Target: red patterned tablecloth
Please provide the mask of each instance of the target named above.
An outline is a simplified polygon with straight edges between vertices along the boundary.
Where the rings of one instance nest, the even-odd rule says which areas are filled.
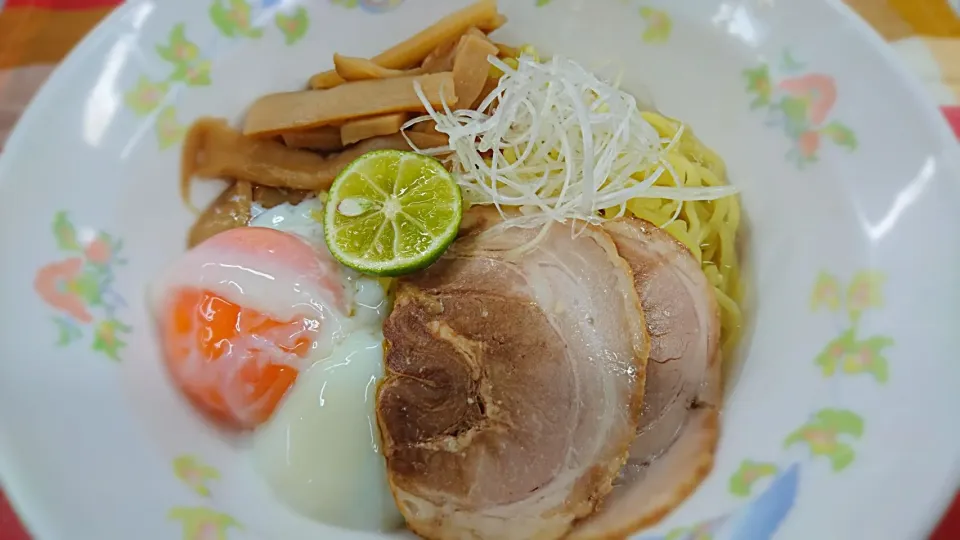
[[[0,148],[27,103],[55,66],[84,34],[122,0],[0,0]],[[845,0],[887,38],[905,61],[916,67],[932,95],[943,107],[944,113],[960,138],[960,18],[950,7],[947,0]],[[29,536],[0,489],[0,540],[30,540]],[[960,540],[960,498],[957,499],[931,540]]]

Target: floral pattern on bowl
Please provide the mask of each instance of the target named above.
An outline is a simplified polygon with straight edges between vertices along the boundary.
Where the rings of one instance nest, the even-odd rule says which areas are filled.
[[[55,214],[53,221],[53,231],[57,247],[64,257],[45,265],[37,271],[33,286],[44,303],[56,312],[53,319],[58,332],[57,346],[66,346],[84,339],[87,331],[93,335],[87,339],[92,350],[118,361],[122,350],[126,345],[122,337],[133,329],[120,321],[120,313],[127,304],[114,287],[115,273],[127,263],[122,257],[122,241],[105,232],[83,229],[79,232],[64,210]]]
[[[755,96],[750,107],[764,110],[768,113],[770,125],[780,127],[795,144],[786,157],[801,167],[817,162],[822,143],[828,141],[851,152],[857,148],[857,139],[853,130],[839,120],[831,119],[831,113],[836,103],[837,91],[835,79],[829,75],[807,71],[804,64],[795,60],[790,51],[784,50],[780,63],[774,67],[768,63],[762,64],[755,68],[744,70],[748,91]]]
[[[179,506],[171,509],[168,514],[168,519],[179,522],[182,526],[182,540],[228,540],[231,529],[243,530],[243,526],[233,517],[206,506],[199,506],[187,507]],[[173,465],[176,476],[188,487],[201,497],[210,498],[213,494],[210,486],[211,482],[218,480],[220,476],[218,470],[205,464],[193,455],[181,455],[174,460]]]
[[[186,134],[186,126],[178,120],[175,105],[168,103],[176,100],[177,94],[185,88],[211,85],[211,60],[203,57],[199,46],[186,37],[186,23],[177,23],[171,30],[166,42],[156,45],[156,53],[168,66],[169,74],[163,77],[152,78],[145,75],[140,76],[135,86],[124,95],[127,107],[138,116],[153,118],[159,149],[165,150],[179,143]],[[214,0],[209,9],[209,19],[223,37],[228,40],[259,39],[264,35],[267,20],[272,16],[276,27],[283,35],[286,46],[293,46],[304,37],[309,27],[309,18],[306,8],[298,6],[291,10],[282,9],[280,2],[273,0],[263,0],[253,3],[242,0]]]
[[[864,436],[865,419],[849,409],[825,408],[813,413],[805,424],[786,435],[783,444],[783,451],[806,447],[807,455],[793,453],[775,457],[772,461],[744,460],[728,480],[729,492],[737,498],[749,498],[759,484],[766,483],[766,488],[750,501],[733,512],[703,521],[691,526],[675,528],[663,536],[642,536],[643,540],[716,540],[721,539],[768,540],[773,537],[794,506],[802,481],[802,474],[806,465],[817,458],[825,459],[836,474],[852,464],[856,456],[855,443]],[[845,295],[838,277],[822,271],[814,284],[810,305],[815,312],[824,307],[832,313],[844,309],[848,313],[851,326],[841,337],[826,345],[823,352],[814,363],[823,368],[823,377],[833,377],[837,365],[842,363],[844,374],[872,373],[879,383],[885,382],[889,370],[887,360],[880,355],[881,351],[893,345],[893,339],[884,335],[873,336],[862,341],[855,340],[857,324],[866,311],[883,307],[883,274],[875,271],[863,271],[855,274]]]

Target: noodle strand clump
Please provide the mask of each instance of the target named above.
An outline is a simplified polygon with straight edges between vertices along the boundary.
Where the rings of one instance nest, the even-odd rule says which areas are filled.
[[[737,244],[737,239],[741,218],[740,202],[736,196],[729,196],[710,201],[689,201],[684,203],[668,199],[639,198],[628,201],[626,207],[631,215],[648,221],[664,229],[686,246],[701,263],[704,272],[714,288],[721,313],[722,347],[725,358],[729,358],[743,332],[743,316],[740,306],[744,293]],[[727,185],[726,167],[720,156],[701,142],[689,128],[685,129],[680,122],[656,113],[644,111],[642,115],[664,139],[674,139],[681,130],[679,144],[669,152],[667,158],[676,172],[681,185],[693,187]],[[657,179],[656,185],[675,185],[677,180],[668,173]],[[674,217],[679,207],[679,216]]]

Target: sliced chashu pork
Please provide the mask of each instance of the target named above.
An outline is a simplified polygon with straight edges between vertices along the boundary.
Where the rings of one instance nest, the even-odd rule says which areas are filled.
[[[713,290],[697,261],[684,246],[663,230],[637,218],[607,222],[604,227],[614,240],[622,257],[630,264],[643,307],[651,344],[643,409],[637,437],[631,447],[629,459],[609,496],[603,501],[597,513],[578,525],[571,537],[577,539],[620,538],[658,521],[678,505],[692,492],[711,469],[718,435],[718,420],[721,397],[719,339],[720,325],[718,308]]]
[[[607,234],[591,226],[575,239],[569,226],[554,225],[533,251],[520,255],[510,252],[534,239],[538,231],[513,228],[493,234],[473,234],[459,239],[437,264],[399,283],[394,310],[385,324],[387,377],[378,391],[377,410],[392,491],[411,530],[429,539],[548,539],[564,537],[575,520],[591,513],[619,473],[638,427],[648,346],[639,300],[629,269]],[[490,221],[487,210],[472,210],[464,221]]]

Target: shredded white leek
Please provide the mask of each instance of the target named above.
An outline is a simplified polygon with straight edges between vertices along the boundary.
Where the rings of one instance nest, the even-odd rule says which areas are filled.
[[[732,186],[684,187],[666,156],[677,147],[683,134],[682,126],[672,138],[662,138],[655,127],[644,119],[633,96],[598,78],[573,61],[559,56],[544,62],[525,54],[519,58],[515,68],[493,56],[488,61],[503,73],[498,86],[477,109],[452,110],[446,105],[439,111],[432,107],[419,86],[415,88],[428,113],[404,127],[432,119],[440,132],[449,136],[449,148],[427,150],[431,154],[448,153],[447,159],[462,188],[465,200],[472,204],[496,206],[503,215],[503,206],[520,207],[520,214],[505,221],[513,226],[534,227],[576,218],[591,223],[625,214],[630,199],[645,198],[668,199],[680,202],[714,200],[737,193]],[[666,171],[677,186],[654,185]],[[679,215],[681,204],[677,204],[674,219]],[[620,209],[611,215],[610,208]]]

